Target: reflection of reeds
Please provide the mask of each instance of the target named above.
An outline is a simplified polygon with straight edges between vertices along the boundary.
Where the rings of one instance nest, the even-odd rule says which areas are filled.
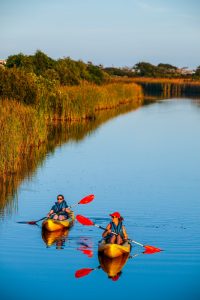
[[[165,78],[155,78],[135,77],[133,78],[115,78],[114,77],[113,82],[118,82],[130,84],[134,83],[134,82],[142,86],[145,96],[146,98],[146,95],[151,96],[160,96],[159,98],[181,97],[186,96],[199,96],[200,94],[200,80],[187,79],[187,78],[183,79],[179,78],[175,79]]]
[[[141,88],[135,85],[118,84],[101,86],[89,85],[83,83],[82,86],[61,88],[58,92],[58,97],[54,97],[51,102],[47,101],[42,103],[37,103],[37,107],[29,106],[20,103],[16,101],[6,100],[1,100],[0,105],[0,188],[0,211],[5,211],[6,207],[12,209],[12,201],[8,203],[8,195],[11,200],[18,186],[23,178],[31,175],[45,158],[47,153],[54,151],[55,147],[70,140],[78,141],[108,119],[137,107],[142,104],[142,95]]]
[[[183,79],[151,78],[133,78],[135,79],[131,81],[140,84],[143,88],[145,93],[150,94],[148,93],[156,94],[160,93],[162,98],[179,97],[185,96],[200,95],[200,81],[196,81],[189,79]]]

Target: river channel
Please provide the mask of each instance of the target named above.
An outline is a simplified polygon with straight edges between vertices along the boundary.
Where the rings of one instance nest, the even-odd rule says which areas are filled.
[[[0,213],[0,296],[1,300],[80,299],[92,300],[112,297],[143,300],[158,299],[196,300],[200,298],[199,280],[200,276],[200,114],[200,100],[185,98],[173,98],[159,101],[111,119],[86,135],[83,139],[71,140],[58,146],[50,152],[34,172],[21,182],[10,204]],[[106,226],[110,220],[109,214],[117,210],[122,214],[129,237],[145,245],[152,245],[165,250],[151,255],[143,254],[144,248],[133,244],[131,255],[121,271],[118,280],[115,280],[101,268],[96,268],[100,265],[97,252],[97,245],[103,231],[95,227],[84,226],[76,222],[72,229],[61,236],[44,234],[41,229],[41,222],[37,226],[17,223],[18,221],[37,220],[45,216],[60,193],[64,195],[69,205],[73,205],[86,195],[95,194],[95,200],[89,204],[76,206],[74,210],[76,214],[82,214],[102,226]],[[83,268],[95,268],[88,275],[77,279],[74,272]]]

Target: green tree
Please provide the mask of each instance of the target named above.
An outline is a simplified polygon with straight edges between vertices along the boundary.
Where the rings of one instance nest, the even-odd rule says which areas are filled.
[[[28,56],[21,53],[18,54],[9,56],[7,59],[6,66],[8,68],[20,68],[28,72],[34,72],[34,66],[32,56]]]
[[[0,97],[3,98],[13,99],[17,100],[26,104],[32,104],[36,103],[37,100],[38,86],[36,82],[37,77],[33,74],[25,72],[24,70],[18,69],[14,67],[15,68],[7,69],[0,69]]]
[[[104,71],[97,66],[95,66],[90,63],[89,63],[87,67],[87,70],[89,74],[89,81],[93,82],[97,84],[101,84],[105,81],[106,77],[106,75]]]
[[[134,72],[140,76],[145,77],[156,77],[157,72],[157,68],[156,66],[151,64],[147,62],[140,62],[136,64],[133,68]]]
[[[69,58],[60,59],[57,61],[55,69],[59,76],[60,81],[61,85],[78,85],[80,82],[80,71],[76,62],[72,60],[68,57]]]
[[[51,58],[46,55],[46,54],[39,50],[37,50],[33,57],[33,60],[34,70],[37,75],[42,75],[45,71],[49,69],[53,69],[55,65],[55,61]]]

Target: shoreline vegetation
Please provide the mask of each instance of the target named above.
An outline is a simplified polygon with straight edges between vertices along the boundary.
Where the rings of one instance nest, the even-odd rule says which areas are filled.
[[[84,119],[81,121],[70,122],[62,121],[53,121],[50,123],[46,123],[44,130],[41,132],[45,138],[44,142],[40,142],[39,139],[38,126],[34,123],[29,122],[29,130],[32,132],[26,136],[27,140],[21,142],[20,138],[25,137],[25,135],[18,134],[17,144],[16,141],[12,141],[13,134],[9,134],[9,141],[5,140],[5,149],[10,151],[5,154],[9,155],[7,163],[9,163],[11,168],[11,172],[5,172],[0,178],[0,188],[1,192],[0,197],[0,213],[3,212],[4,217],[17,208],[17,190],[23,180],[31,178],[37,170],[44,162],[47,154],[54,153],[56,147],[68,142],[73,142],[75,143],[80,141],[89,135],[104,123],[115,117],[136,109],[142,105],[142,99],[137,101],[133,101],[122,105],[118,105],[115,109],[109,109],[97,111],[95,119],[91,120]],[[9,109],[6,107],[7,103],[11,109],[11,116],[14,109],[13,103],[11,103],[6,101],[5,110]],[[24,110],[22,105],[23,113],[28,116],[29,111]],[[30,147],[30,140],[28,138],[35,139]],[[14,131],[12,122],[9,127]],[[16,145],[19,146],[16,152]],[[21,124],[25,124],[25,120]],[[20,130],[24,130],[22,126]],[[13,170],[15,165],[15,173]],[[24,145],[21,149],[20,146]],[[18,115],[19,118],[22,115]],[[43,120],[41,124],[44,124]]]
[[[7,177],[8,174],[14,174],[20,169],[22,157],[32,149],[36,148],[47,141],[49,125],[52,123],[65,122],[71,123],[96,120],[98,112],[104,110],[116,109],[120,106],[126,105],[131,103],[141,105],[142,99],[142,88],[135,83],[129,84],[121,82],[115,83],[111,83],[111,77],[99,67],[95,66],[90,62],[86,64],[81,61],[76,61],[66,58],[55,60],[49,57],[41,51],[37,51],[34,55],[28,55],[19,54],[8,57],[5,66],[0,68],[0,138],[1,142],[0,151],[0,177]]]
[[[67,123],[71,124],[75,122],[92,121],[96,119],[100,111],[107,110],[115,110],[121,106],[131,104],[134,106],[141,106],[142,102],[142,88],[134,84],[125,84],[121,83],[98,86],[86,83],[73,87],[61,87],[56,95],[46,96],[47,101],[43,101],[43,97],[37,104],[37,106],[20,103],[19,100],[1,99],[0,110],[0,138],[1,142],[0,151],[0,177],[8,174],[15,173],[20,167],[22,157],[28,152],[30,148],[38,148],[41,144],[47,142],[49,124]]]
[[[102,66],[94,66],[91,62],[85,63],[67,58],[54,60],[38,50],[34,55],[28,55],[19,54],[8,57],[6,65],[0,68],[0,187],[2,192],[0,198],[0,211],[13,206],[12,200],[21,181],[25,178],[29,178],[42,163],[49,152],[53,152],[57,145],[70,141],[79,141],[109,119],[137,108],[144,104],[145,91],[154,94],[161,93],[165,96],[182,95],[186,92],[200,94],[200,82],[197,77],[193,78],[161,78],[143,77],[122,75],[111,74]]]

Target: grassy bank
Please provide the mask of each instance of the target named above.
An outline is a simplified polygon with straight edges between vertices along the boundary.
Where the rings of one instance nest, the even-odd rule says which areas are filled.
[[[56,95],[52,97],[50,101],[46,102],[45,103],[41,111],[45,111],[45,116],[51,120],[60,120],[73,122],[74,121],[80,121],[84,119],[95,119],[97,114],[99,110],[114,109],[121,105],[132,102],[141,103],[142,95],[142,88],[135,84],[130,85],[122,83],[112,84],[108,84],[101,86],[93,85],[84,82],[78,86],[64,87],[60,87]]]
[[[0,149],[0,175],[1,177],[7,174],[19,172],[22,165],[22,161],[28,152],[30,156],[30,148],[33,151],[48,139],[48,133],[49,124],[62,121],[65,122],[81,122],[84,120],[95,120],[100,110],[115,109],[122,105],[130,103],[140,107],[142,100],[142,91],[140,87],[134,84],[124,84],[122,83],[99,86],[82,82],[79,86],[60,87],[56,90],[43,94],[34,105],[27,105],[15,100],[7,99],[1,100],[0,105],[0,138],[1,142]]]

